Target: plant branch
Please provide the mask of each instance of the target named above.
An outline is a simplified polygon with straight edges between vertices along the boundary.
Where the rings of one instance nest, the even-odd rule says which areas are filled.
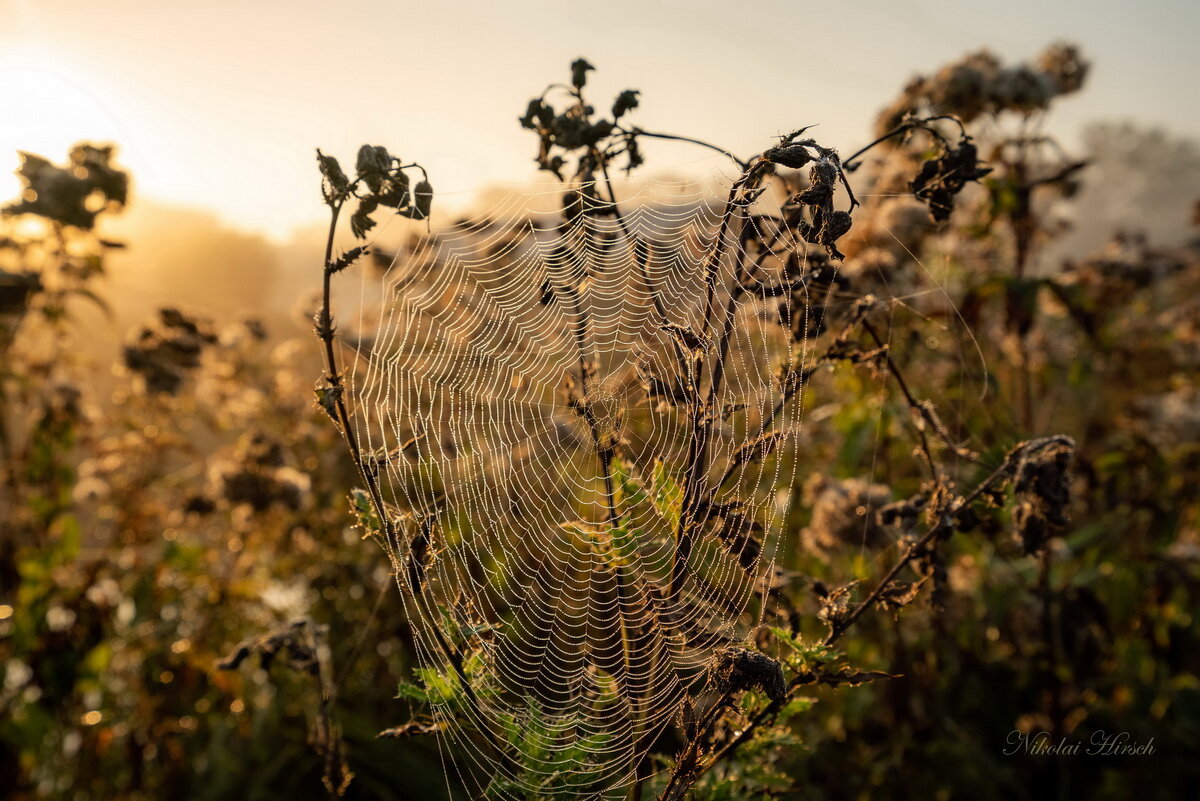
[[[651,138],[689,143],[703,147],[724,155],[737,164],[739,168],[745,171],[749,168],[749,163],[740,159],[729,151],[716,145],[697,139],[680,135],[646,131],[637,127],[628,130],[617,128],[622,131],[635,136],[645,136]]]
[[[916,558],[939,537],[953,530],[952,514],[969,506],[998,482],[1011,476],[1021,458],[1031,451],[1036,451],[1050,443],[1059,441],[1055,436],[1022,442],[1011,449],[1003,463],[979,483],[966,495],[958,499],[946,513],[928,529],[922,537],[906,547],[900,559],[887,571],[868,596],[849,613],[837,626],[833,627],[823,643],[827,647],[833,645],[868,611],[879,602],[888,586],[911,561]],[[764,725],[770,723],[791,699],[794,691],[800,687],[812,684],[819,680],[814,674],[807,672],[796,675],[789,683],[784,697],[769,703],[753,717],[747,725],[718,752],[695,771],[688,781],[689,788],[710,769],[729,757]],[[680,772],[678,762],[671,781],[675,782],[675,774]]]
[[[925,130],[944,144],[946,139],[932,126],[932,122],[943,121],[950,121],[955,123],[959,128],[961,134],[964,138],[967,134],[962,122],[952,115],[937,115],[905,122],[860,149],[842,162],[844,170],[855,171],[859,165],[854,162],[875,147],[895,137],[913,130]]]
[[[669,779],[660,797],[660,801],[681,801],[702,771],[699,763],[703,747],[713,727],[720,718],[721,713],[732,704],[732,691],[726,689],[709,708],[702,719],[697,723],[696,732],[678,758],[675,769]]]
[[[692,379],[693,394],[690,400],[691,430],[688,455],[684,475],[684,488],[672,567],[671,594],[676,595],[681,591],[692,546],[694,516],[707,472],[707,451],[710,425],[706,408],[699,396],[704,361],[697,359],[699,367]],[[738,193],[748,184],[754,172],[752,168],[748,168],[730,188],[715,239],[704,266],[705,284],[705,299],[703,320],[699,333],[706,340],[713,315],[718,268],[724,253],[727,234],[735,210]],[[715,372],[718,368],[714,365],[711,369]]]
[[[916,400],[896,362],[891,356],[890,345],[882,339],[868,320],[864,318],[860,323],[882,353],[890,374],[895,380],[913,413],[920,415],[926,420],[929,414],[927,409]],[[920,444],[920,449],[929,469],[931,478],[935,481],[939,480],[941,472],[935,462],[924,425],[920,424],[915,424]]]
[[[386,506],[375,470],[367,468],[345,399],[345,389],[334,342],[336,329],[332,318],[332,276],[346,266],[333,259],[333,248],[340,214],[350,195],[348,191],[330,202],[331,212],[324,253],[322,304],[317,316],[317,334],[323,343],[326,391],[332,399],[332,407],[355,466],[367,487],[369,496],[387,542],[396,542],[395,523]],[[469,702],[478,715],[480,709],[478,700],[465,673],[461,656],[436,627],[431,626],[439,646],[444,651]],[[485,731],[487,738],[503,756],[503,751],[493,734]]]

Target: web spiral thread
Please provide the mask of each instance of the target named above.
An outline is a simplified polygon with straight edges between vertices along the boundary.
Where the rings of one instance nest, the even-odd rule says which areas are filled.
[[[397,519],[387,547],[411,622],[436,727],[472,761],[475,780],[512,793],[606,798],[634,780],[639,761],[663,730],[685,715],[686,700],[703,691],[714,651],[751,634],[771,583],[774,551],[794,464],[784,445],[799,426],[803,407],[780,367],[805,364],[805,344],[777,320],[795,294],[734,291],[735,281],[766,286],[782,278],[783,261],[738,232],[760,223],[742,207],[723,229],[721,200],[689,186],[660,182],[621,202],[621,215],[583,213],[571,219],[529,210],[543,199],[511,193],[484,214],[414,238],[385,270],[366,279],[349,383],[359,441]],[[705,503],[692,505],[694,539],[679,586],[672,586],[689,480]],[[697,415],[706,415],[702,469],[693,470]],[[710,262],[715,268],[711,324],[704,328]],[[725,369],[714,393],[711,365],[719,359]],[[806,247],[777,232],[790,252]],[[708,366],[693,385],[694,365]],[[810,314],[803,302],[789,314]]]

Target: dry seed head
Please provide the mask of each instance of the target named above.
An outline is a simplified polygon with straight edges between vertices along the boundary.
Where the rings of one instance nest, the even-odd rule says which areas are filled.
[[[733,694],[753,689],[759,689],[773,701],[781,700],[786,694],[786,684],[781,666],[777,661],[760,652],[736,646],[729,646],[717,652],[710,668],[714,688],[723,693]]]

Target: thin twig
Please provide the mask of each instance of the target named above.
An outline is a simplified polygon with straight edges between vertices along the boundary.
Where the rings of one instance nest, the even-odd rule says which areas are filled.
[[[699,139],[678,135],[646,131],[637,127],[628,130],[620,128],[616,130],[636,136],[645,136],[651,138],[689,143],[710,149],[727,157],[733,161],[744,171],[748,169],[749,163],[740,159],[728,150]]]
[[[341,210],[353,191],[348,191],[330,203],[331,213],[324,254],[322,305],[317,318],[317,333],[324,346],[326,387],[332,399],[336,417],[356,468],[366,485],[375,512],[379,519],[387,542],[395,542],[395,524],[383,498],[375,470],[369,469],[364,460],[345,400],[344,386],[334,343],[335,329],[331,311],[332,297],[332,277],[337,271],[333,257],[334,242]],[[469,703],[476,714],[481,714],[479,702],[465,673],[461,656],[436,627],[432,625],[431,629],[439,646],[444,652]],[[484,730],[484,734],[503,757],[504,750],[491,732]]]
[[[938,121],[950,121],[957,124],[962,135],[966,137],[966,132],[962,122],[952,115],[937,115],[920,119],[907,121],[863,147],[842,162],[845,170],[854,171],[860,165],[853,163],[868,151],[894,137],[912,130],[924,130],[945,144],[945,138],[930,124]]]
[[[684,475],[684,488],[672,567],[671,594],[676,595],[681,591],[685,579],[687,562],[692,548],[693,517],[702,492],[707,469],[708,425],[705,404],[700,400],[699,391],[704,364],[700,361],[699,367],[692,379],[692,396],[690,400],[691,426],[688,455]],[[705,278],[705,299],[703,321],[699,331],[700,335],[707,339],[713,313],[718,269],[725,247],[726,236],[734,213],[738,194],[750,180],[753,171],[748,167],[741,177],[731,186],[714,241],[703,270]]]
[[[917,401],[902,373],[892,357],[889,344],[882,339],[868,320],[864,318],[861,322],[862,327],[881,350],[885,359],[889,372],[895,380],[913,413],[922,415],[923,420],[927,413],[926,409]],[[934,459],[924,425],[914,425],[920,442],[920,449],[928,466],[932,479],[936,482],[941,477],[941,472]]]

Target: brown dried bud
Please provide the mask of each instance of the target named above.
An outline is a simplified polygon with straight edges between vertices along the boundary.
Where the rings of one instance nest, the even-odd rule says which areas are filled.
[[[762,653],[731,645],[717,653],[710,669],[715,689],[723,693],[731,694],[753,689],[759,689],[773,701],[779,701],[786,696],[786,684],[781,666],[777,661]]]
[[[1029,444],[1017,463],[1014,475],[1014,488],[1017,504],[1013,512],[1017,536],[1027,554],[1041,551],[1050,537],[1062,532],[1067,524],[1067,510],[1070,500],[1070,466],[1074,455],[1075,443],[1070,437],[1060,436]]]
[[[853,221],[850,213],[844,210],[837,210],[828,215],[824,226],[821,232],[821,245],[832,245],[852,227]]]
[[[770,148],[763,153],[763,158],[772,163],[789,168],[798,169],[808,164],[813,159],[803,144],[789,144]]]

